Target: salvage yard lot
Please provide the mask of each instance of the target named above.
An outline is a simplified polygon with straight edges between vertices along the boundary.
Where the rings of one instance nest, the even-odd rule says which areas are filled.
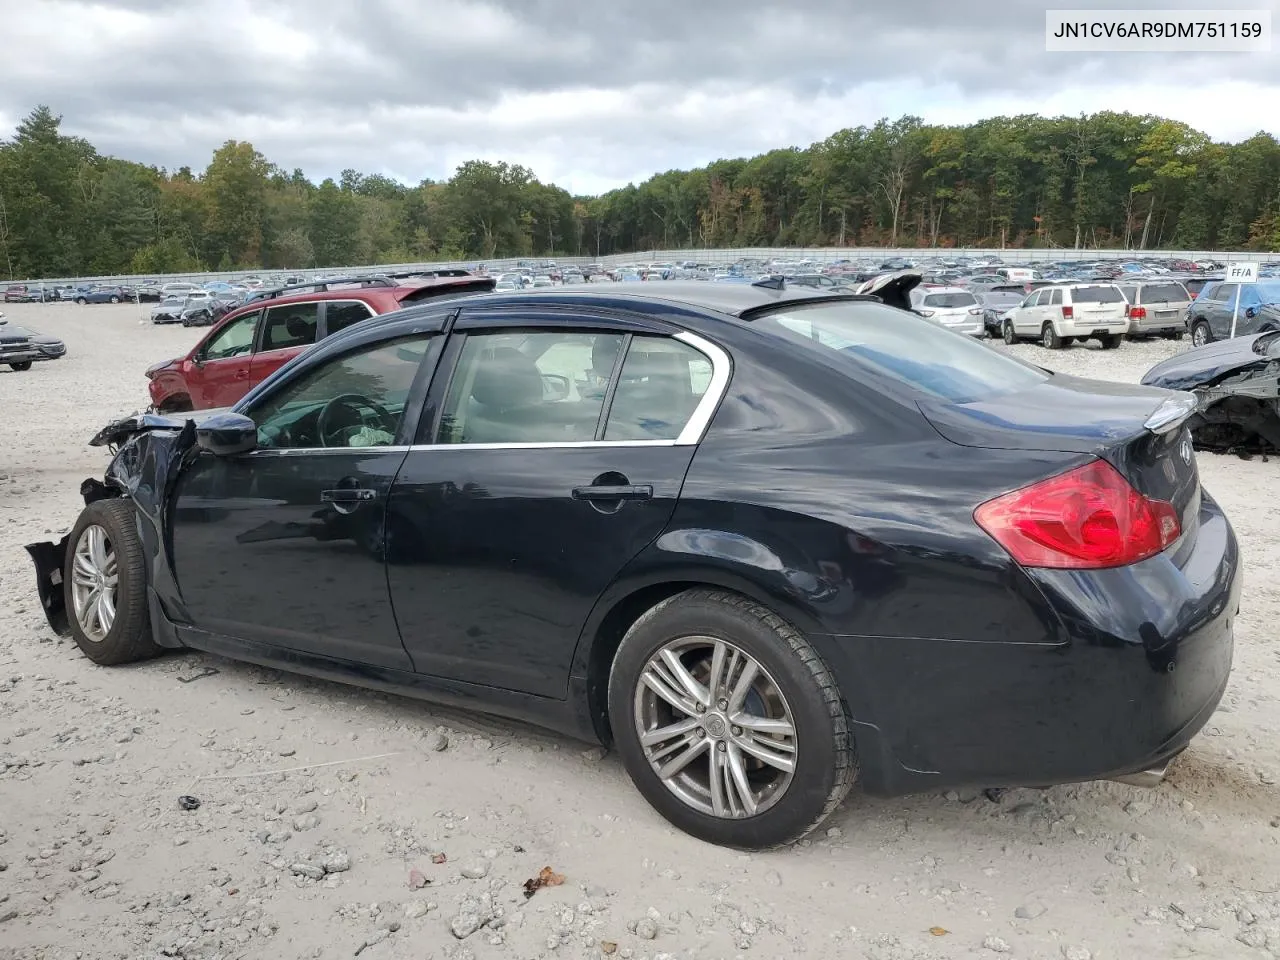
[[[11,320],[66,340],[68,356],[21,373],[0,372],[0,957],[346,957],[390,958],[600,956],[640,957],[957,957],[1280,956],[1280,644],[1275,627],[1280,611],[1280,462],[1199,454],[1202,480],[1235,523],[1247,564],[1233,678],[1222,708],[1157,790],[1098,783],[988,797],[971,791],[879,802],[854,793],[820,833],[794,849],[747,856],[701,844],[666,825],[633,788],[617,760],[560,737],[508,723],[190,653],[114,670],[95,667],[45,626],[23,544],[60,537],[77,516],[80,480],[101,474],[107,455],[86,442],[108,420],[146,404],[145,367],[186,351],[203,331],[149,325],[138,306],[6,305]],[[1053,353],[1032,345],[994,347],[1065,372],[1129,382],[1186,344],[1151,340],[1104,352],[1093,343]],[[546,865],[567,878],[526,900],[521,885]],[[292,864],[328,862],[333,871],[320,880],[293,873]],[[198,810],[180,808],[182,794],[200,798]],[[430,883],[411,890],[411,870]]]

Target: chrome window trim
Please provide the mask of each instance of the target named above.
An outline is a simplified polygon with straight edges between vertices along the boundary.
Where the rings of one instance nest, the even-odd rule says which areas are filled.
[[[608,440],[451,444],[416,444],[411,447],[412,452],[459,450],[618,448],[694,446],[700,443],[726,391],[732,372],[732,362],[729,354],[716,344],[696,334],[683,331],[671,336],[705,355],[712,367],[712,376],[707,388],[690,418],[676,439],[612,441]]]
[[[289,448],[260,447],[248,452],[248,456],[252,457],[271,456],[294,456],[318,454],[322,455],[339,454],[371,454],[382,453],[407,452],[412,448],[406,445],[386,445],[384,446],[337,447]]]
[[[716,344],[696,334],[683,331],[672,336],[707,357],[712,366],[712,375],[706,391],[679,436],[673,440],[607,440],[450,444],[425,444],[376,446],[372,447],[260,448],[250,452],[249,456],[266,455],[294,456],[308,454],[415,452],[486,450],[673,447],[682,446],[695,446],[700,443],[727,389],[732,373],[732,362],[728,353]]]

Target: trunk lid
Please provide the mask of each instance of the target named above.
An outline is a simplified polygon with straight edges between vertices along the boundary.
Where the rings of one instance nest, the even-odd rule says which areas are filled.
[[[945,439],[962,446],[994,449],[1066,452],[1098,457],[1112,464],[1142,495],[1172,503],[1178,512],[1184,536],[1197,528],[1200,503],[1200,480],[1186,420],[1195,410],[1195,396],[1144,386],[1105,382],[1058,374],[1031,388],[962,403],[931,399],[917,401],[922,414]]]

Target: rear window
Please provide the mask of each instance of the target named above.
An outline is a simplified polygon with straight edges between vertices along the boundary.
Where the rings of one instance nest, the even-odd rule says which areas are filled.
[[[946,308],[959,308],[976,306],[977,302],[973,294],[966,292],[957,292],[953,293],[947,293],[929,294],[924,297],[923,305],[927,307]]]
[[[1166,302],[1179,302],[1188,300],[1188,293],[1178,284],[1170,283],[1145,285],[1141,293],[1143,304]]]
[[[1047,372],[1007,356],[967,336],[949,331],[913,314],[881,304],[857,301],[792,307],[760,317],[753,322],[758,329],[820,354],[825,361],[845,369],[850,377],[862,380],[868,370],[892,379],[917,392],[960,403],[1026,389],[1049,378]]]
[[[1119,288],[1112,286],[1084,286],[1072,288],[1072,303],[1124,303],[1124,297]]]

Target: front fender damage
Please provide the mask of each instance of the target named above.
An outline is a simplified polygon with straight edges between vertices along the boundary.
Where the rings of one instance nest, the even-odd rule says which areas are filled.
[[[171,556],[167,510],[170,494],[186,458],[195,449],[195,423],[146,415],[117,420],[92,438],[91,445],[119,447],[104,473],[104,479],[86,478],[79,491],[86,507],[103,499],[126,497],[134,503],[151,586],[155,589],[159,578],[167,588],[174,583],[167,559]],[[36,569],[37,591],[49,626],[59,637],[70,634],[64,579],[70,534],[55,542],[47,541],[29,544],[25,547]]]
[[[1194,390],[1198,403],[1197,412],[1188,422],[1196,448],[1218,452],[1234,452],[1247,455],[1254,453],[1280,450],[1280,361],[1273,362],[1223,378]]]

